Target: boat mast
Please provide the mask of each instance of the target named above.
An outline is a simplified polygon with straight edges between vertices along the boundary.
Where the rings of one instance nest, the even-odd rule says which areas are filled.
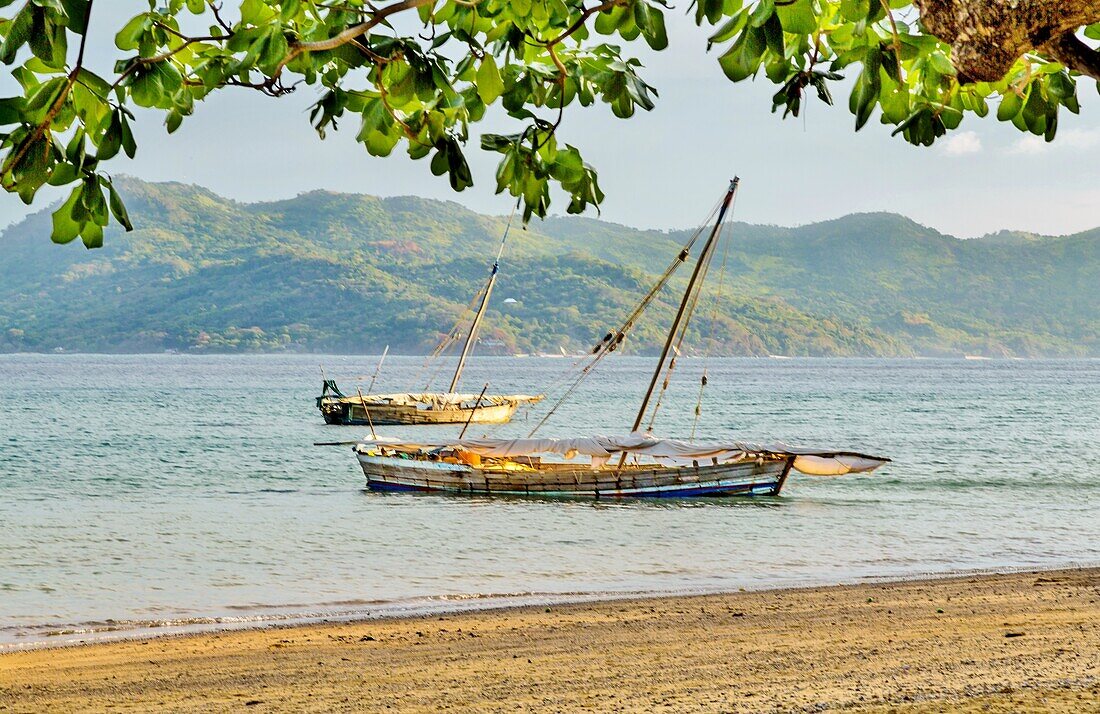
[[[479,326],[488,304],[499,269],[499,264],[511,225],[511,217],[503,234],[496,258],[493,263],[488,281],[478,310],[474,317],[464,343],[458,364],[450,385],[448,392],[454,394],[459,381]]]
[[[632,432],[638,430],[643,421],[655,388],[659,380],[670,351],[697,282],[713,248],[723,223],[727,210],[731,204],[739,184],[739,177],[734,177],[724,198],[714,226],[699,256],[667,337],[657,365],[632,428]]]

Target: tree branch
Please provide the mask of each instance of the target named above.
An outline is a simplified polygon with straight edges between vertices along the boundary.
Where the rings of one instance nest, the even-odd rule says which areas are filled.
[[[1040,49],[1049,54],[1060,63],[1087,76],[1100,81],[1100,51],[1090,47],[1073,33],[1066,33],[1046,44]]]
[[[78,69],[82,67],[91,14],[94,0],[88,0],[88,3],[86,11],[84,27],[84,32],[81,38],[76,63],[76,68]]]
[[[580,29],[593,14],[609,10],[619,5],[625,4],[623,0],[609,0],[597,6],[590,8],[584,9],[576,21],[560,35],[555,38],[550,40],[545,43],[548,48],[559,43]]]
[[[1032,51],[1047,52],[1058,59],[1056,52],[1070,61],[1063,64],[1094,77],[1096,59],[1092,59],[1088,47],[1072,39],[1075,32],[1085,25],[1100,21],[1100,4],[1093,0],[939,0],[914,0],[920,11],[921,22],[930,33],[952,46],[951,58],[959,74],[960,81],[996,81],[1002,78],[1020,57]]]
[[[85,31],[81,39],[75,64],[67,76],[66,82],[57,98],[48,110],[42,122],[37,125],[33,131],[22,143],[20,147],[15,153],[10,155],[0,168],[0,176],[17,167],[33,145],[45,136],[54,120],[62,109],[82,68],[89,23],[94,0],[89,0],[86,11],[85,22]],[[4,188],[10,190],[10,186],[5,183]]]
[[[296,44],[288,55],[288,61],[304,52],[329,50],[337,48],[364,34],[383,22],[391,15],[431,3],[434,0],[403,0],[384,7],[373,13],[370,19],[347,29],[329,39],[310,42],[304,42]]]
[[[320,51],[335,49],[359,37],[385,21],[391,15],[428,4],[435,0],[403,0],[386,6],[373,13],[370,19],[348,28],[331,38],[310,42],[301,42],[293,45],[287,55],[279,63],[268,79],[266,84],[273,85],[278,79],[286,65],[305,52]]]

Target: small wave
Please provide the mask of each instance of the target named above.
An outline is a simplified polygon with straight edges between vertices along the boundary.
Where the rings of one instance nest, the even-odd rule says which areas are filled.
[[[680,594],[672,592],[625,590],[619,591],[522,592],[492,593],[456,593],[399,600],[345,600],[307,605],[298,604],[272,605],[233,605],[223,609],[247,614],[90,621],[70,624],[50,624],[0,627],[0,651],[84,644],[92,642],[144,639],[151,637],[193,634],[215,631],[247,629],[393,618],[404,618],[510,607],[538,606],[650,596]]]

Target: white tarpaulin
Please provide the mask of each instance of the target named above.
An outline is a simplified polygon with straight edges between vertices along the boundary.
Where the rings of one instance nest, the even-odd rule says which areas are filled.
[[[393,393],[389,394],[367,394],[363,398],[367,404],[406,406],[425,405],[430,409],[461,408],[472,409],[476,406],[483,407],[506,404],[515,404],[541,401],[542,396],[524,395],[480,395],[472,393]],[[345,401],[358,404],[361,399],[357,396],[346,396]]]
[[[740,442],[690,442],[672,439],[661,439],[645,433],[637,432],[617,437],[599,436],[569,439],[502,439],[476,438],[434,442],[413,442],[383,438],[363,440],[362,445],[425,450],[452,447],[489,457],[516,457],[555,453],[570,458],[580,455],[591,456],[594,468],[602,466],[613,456],[624,454],[646,455],[658,462],[671,465],[716,460],[720,462],[739,461],[766,454],[795,456],[794,469],[809,475],[840,475],[873,470],[890,460],[852,452],[791,447],[781,443],[769,444],[756,444]]]

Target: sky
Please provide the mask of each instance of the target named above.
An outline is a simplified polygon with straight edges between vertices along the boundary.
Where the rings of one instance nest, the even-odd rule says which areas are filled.
[[[575,144],[598,171],[606,198],[600,218],[647,229],[696,226],[736,174],[742,178],[735,219],[753,223],[799,225],[865,211],[894,211],[948,234],[969,238],[1005,228],[1060,235],[1100,227],[1100,97],[1091,81],[1080,86],[1082,116],[1061,113],[1058,138],[1051,145],[988,117],[968,116],[958,130],[931,148],[911,147],[875,119],[856,134],[845,91],[836,91],[837,105],[830,108],[814,99],[804,103],[804,117],[784,120],[769,110],[775,86],[765,80],[735,84],[728,81],[705,48],[707,31],[695,27],[684,5],[667,12],[671,44],[658,54],[635,42],[627,49],[647,65],[641,76],[660,92],[656,109],[618,120],[604,104],[567,111],[558,141]],[[246,202],[278,200],[317,188],[385,196],[410,194],[457,201],[479,213],[506,214],[513,200],[494,193],[495,155],[480,150],[475,135],[485,131],[514,131],[519,125],[501,114],[476,127],[467,151],[476,186],[457,195],[444,178],[432,176],[427,161],[410,161],[399,148],[390,158],[374,158],[353,141],[359,125],[353,116],[322,142],[308,123],[308,108],[319,94],[309,87],[277,100],[241,88],[226,88],[202,103],[173,136],[165,132],[160,114],[140,111],[135,131],[140,145],[135,160],[112,160],[109,171],[148,180],[196,183],[225,196]],[[147,7],[145,0],[116,0],[95,5],[88,65],[106,75],[120,52],[113,47],[113,34],[129,17]],[[11,194],[0,195],[0,225],[6,225],[62,196],[45,190],[30,210]],[[5,73],[0,79],[0,95],[10,95],[13,80]],[[568,200],[557,192],[550,212],[563,212]]]

